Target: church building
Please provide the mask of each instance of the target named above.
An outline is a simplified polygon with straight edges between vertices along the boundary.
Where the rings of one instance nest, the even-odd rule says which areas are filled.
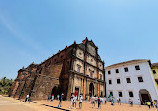
[[[98,53],[98,48],[94,43],[92,40],[88,40],[87,36],[82,42],[83,43],[78,44],[75,42],[71,45],[67,47],[67,45],[65,48],[43,62],[39,64],[33,64],[35,63],[30,64],[27,68],[23,68],[18,71],[18,75],[12,87],[11,91],[9,95],[10,96],[21,99],[21,98],[25,98],[27,94],[29,94],[32,100],[36,100],[47,99],[49,94],[50,95],[54,93],[55,97],[59,94],[63,93],[64,95],[64,99],[68,99],[69,100],[71,96],[71,94],[77,95],[79,97],[80,94],[82,94],[84,99],[88,98],[92,96],[105,96],[105,78],[104,61],[102,61]]]

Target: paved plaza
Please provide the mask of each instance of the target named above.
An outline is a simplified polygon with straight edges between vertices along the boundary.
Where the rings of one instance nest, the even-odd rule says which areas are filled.
[[[83,108],[81,109],[79,109],[78,102],[77,103],[76,109],[70,109],[70,101],[63,101],[62,106],[61,108],[58,108],[58,103],[60,103],[56,100],[52,102],[48,101],[36,101],[28,103],[29,102],[25,103],[23,102],[12,98],[0,96],[0,111],[63,111],[67,110],[68,111],[156,111],[155,107],[149,110],[147,106],[143,106],[139,107],[138,105],[133,105],[135,106],[131,107],[127,104],[122,104],[121,106],[116,103],[115,104],[114,106],[111,106],[109,102],[105,105],[106,104],[101,105],[101,109],[97,109],[97,103],[94,108],[92,108],[92,104],[89,103],[91,102],[83,102]]]

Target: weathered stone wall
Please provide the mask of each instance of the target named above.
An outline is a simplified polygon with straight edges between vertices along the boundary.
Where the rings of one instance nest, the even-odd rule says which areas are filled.
[[[92,71],[93,72],[92,76],[93,74],[93,78],[97,78],[97,72],[96,68],[93,67],[89,65],[87,65],[87,67],[86,71],[87,69],[86,73],[87,71],[86,76],[87,74],[90,78],[91,77],[90,72]]]
[[[49,94],[53,93],[52,92],[52,90],[55,86],[58,87],[59,87],[59,78],[60,78],[63,65],[64,64],[58,64],[54,65],[51,65],[42,69],[41,74],[37,75],[37,77],[34,87],[33,92],[35,92],[31,94],[31,98],[34,99],[47,99]]]
[[[76,52],[76,56],[81,59],[84,60],[84,54],[83,50],[79,49],[77,49]]]
[[[19,84],[19,81],[15,81],[13,87],[12,85],[12,90],[9,95],[9,96],[13,97],[15,94]]]
[[[104,69],[103,63],[99,62],[98,63],[98,68],[102,70],[103,70],[103,67]]]
[[[21,95],[20,98],[21,100],[23,98],[24,99],[27,95],[31,93],[31,90],[33,83],[34,78],[29,78],[25,81],[23,90]]]
[[[87,46],[87,50],[91,55],[96,56],[96,50],[92,45],[88,43]]]
[[[96,62],[97,63],[95,58],[90,55],[89,56],[88,54],[86,59],[88,60],[86,60],[88,63],[94,65],[92,66],[96,66]]]
[[[47,99],[49,94],[51,94],[52,89],[56,86],[58,87],[59,83],[59,80],[57,79],[51,78],[46,76],[40,75],[39,75],[36,80],[35,85],[33,91],[34,93],[31,94],[31,98],[32,100],[36,100],[40,99],[38,100]]]
[[[22,93],[22,90],[24,86],[25,82],[26,81],[21,81],[16,92],[15,98],[19,98],[21,93]]]
[[[73,67],[74,70],[78,72],[78,65],[81,66],[80,71],[80,73],[85,73],[83,72],[84,66],[84,65],[82,61],[76,59],[74,62]]]

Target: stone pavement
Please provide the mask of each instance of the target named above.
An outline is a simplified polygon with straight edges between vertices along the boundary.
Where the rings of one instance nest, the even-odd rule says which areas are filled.
[[[61,108],[58,108],[58,103],[60,102],[56,100],[52,102],[44,100],[40,101],[36,101],[28,103],[22,102],[21,102],[18,100],[12,98],[0,96],[0,111],[158,111],[154,108],[153,108],[149,110],[147,106],[143,106],[139,107],[139,105],[135,105],[132,107],[131,107],[127,104],[122,104],[121,106],[116,103],[115,104],[114,106],[111,106],[109,102],[105,105],[106,104],[101,105],[101,109],[97,109],[97,103],[93,109],[91,104],[88,102],[83,102],[83,108],[81,109],[79,109],[78,101],[77,104],[76,109],[70,109],[70,101],[63,101],[62,106]]]
[[[36,111],[32,108],[30,108],[22,104],[21,104],[17,101],[11,99],[5,98],[7,97],[0,96],[0,111]]]

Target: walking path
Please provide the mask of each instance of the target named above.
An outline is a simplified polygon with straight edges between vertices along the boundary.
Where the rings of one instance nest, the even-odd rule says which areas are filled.
[[[31,108],[19,103],[18,101],[11,99],[1,96],[0,97],[0,111],[36,111],[32,108]]]
[[[62,103],[62,107],[60,108],[58,108],[58,103],[60,102],[56,100],[52,102],[43,100],[44,101],[38,101],[27,103],[29,102],[21,102],[18,100],[12,98],[0,96],[0,111],[156,111],[155,107],[149,110],[147,106],[143,106],[139,107],[139,105],[135,105],[132,107],[131,107],[127,104],[122,104],[121,106],[116,103],[115,103],[114,107],[113,105],[112,107],[108,101],[106,105],[105,104],[101,105],[101,109],[97,109],[97,105],[96,103],[94,108],[92,108],[92,104],[91,104],[88,102],[83,102],[83,108],[81,109],[79,109],[78,101],[77,104],[76,109],[71,109],[69,108],[70,104],[70,101],[63,101]]]

